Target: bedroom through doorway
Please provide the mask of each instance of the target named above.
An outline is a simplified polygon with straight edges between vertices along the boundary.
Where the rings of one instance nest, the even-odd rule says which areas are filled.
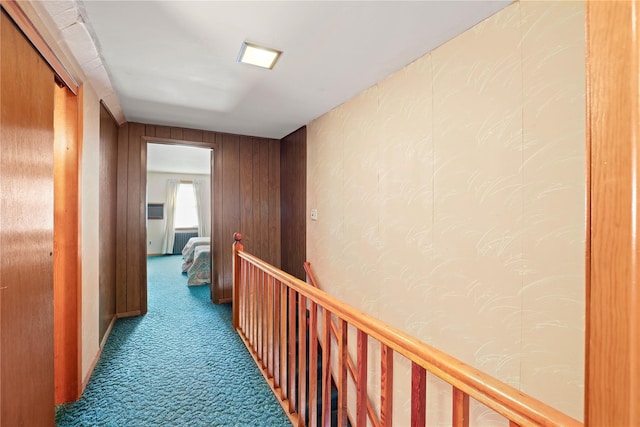
[[[174,271],[166,271],[166,280],[175,281],[176,286],[211,286],[213,274],[211,251],[212,219],[212,179],[213,149],[185,144],[148,141],[146,157],[146,228],[147,260],[157,257],[172,257],[180,259],[180,267]],[[148,277],[147,290],[149,299],[154,290]],[[153,307],[149,305],[149,311],[153,311]]]

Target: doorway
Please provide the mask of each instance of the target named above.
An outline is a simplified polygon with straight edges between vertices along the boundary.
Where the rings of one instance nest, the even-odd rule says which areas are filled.
[[[186,252],[191,256],[183,260],[182,270],[175,273],[186,275],[189,284],[212,286],[213,270],[210,246],[212,231],[212,183],[213,148],[196,146],[187,141],[157,141],[149,139],[146,144],[146,204],[147,208],[146,223],[146,256],[181,255],[185,247],[194,249]],[[196,245],[204,246],[196,252]],[[146,284],[148,288],[148,274]]]

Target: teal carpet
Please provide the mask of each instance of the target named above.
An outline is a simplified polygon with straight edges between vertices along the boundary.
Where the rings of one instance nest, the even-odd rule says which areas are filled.
[[[56,407],[56,425],[60,427],[74,426],[291,426],[287,418],[231,324],[231,305],[212,305],[208,286],[186,287],[186,276],[180,273],[181,256],[165,256],[148,258],[148,312],[145,316],[117,320],[83,396],[79,401]]]

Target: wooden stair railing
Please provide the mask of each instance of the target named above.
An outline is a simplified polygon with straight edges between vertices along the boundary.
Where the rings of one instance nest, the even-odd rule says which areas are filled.
[[[508,420],[510,426],[583,426],[581,422],[458,360],[344,303],[244,251],[240,233],[235,233],[233,249],[233,324],[293,425],[298,426],[349,426],[352,419],[356,426],[377,425],[387,427],[392,425],[393,399],[394,353],[411,361],[411,427],[426,426],[426,380],[429,372],[452,386],[452,405],[451,424],[456,427],[469,427],[469,398],[482,404]],[[380,385],[378,410],[369,415],[368,353],[371,340],[377,340],[380,348]],[[349,325],[356,330],[356,360],[349,369]],[[354,370],[355,395],[348,399],[347,370]],[[316,370],[311,369],[317,359],[321,360],[321,378],[318,386]],[[337,399],[332,407],[331,390],[333,382],[337,389]],[[354,417],[350,419],[347,414],[348,401]],[[337,413],[334,423],[331,419],[332,409]],[[332,326],[336,329],[332,338]]]
[[[380,421],[372,403],[368,396],[365,396],[366,400],[366,416],[373,427],[380,427]],[[358,385],[362,380],[359,376],[362,372],[358,373],[356,366],[350,354],[347,354],[347,364],[348,372],[352,380]],[[305,261],[304,268],[313,288],[320,289],[311,270],[310,263]],[[332,338],[337,342],[339,338],[339,334],[337,329],[337,325],[331,319],[330,328],[332,334]],[[367,351],[366,346],[361,351]],[[366,362],[366,353],[363,358]],[[364,415],[360,414],[358,415],[362,416]]]

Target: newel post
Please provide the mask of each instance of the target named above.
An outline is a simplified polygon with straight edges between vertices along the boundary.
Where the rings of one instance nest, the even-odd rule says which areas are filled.
[[[233,251],[232,263],[233,285],[232,308],[232,319],[234,328],[239,328],[239,303],[240,305],[239,297],[240,275],[240,258],[238,255],[238,251],[243,251],[242,235],[239,231],[233,234],[234,241],[232,249]]]

